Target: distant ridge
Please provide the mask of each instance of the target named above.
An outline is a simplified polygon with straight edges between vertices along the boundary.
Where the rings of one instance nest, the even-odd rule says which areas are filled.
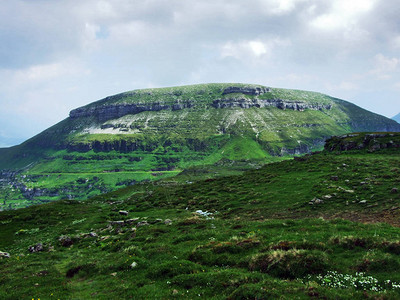
[[[392,117],[392,119],[399,123],[400,123],[400,113],[396,115],[397,116]]]

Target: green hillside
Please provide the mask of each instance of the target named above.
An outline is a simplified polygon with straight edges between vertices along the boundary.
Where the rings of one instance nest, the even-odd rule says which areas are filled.
[[[1,299],[172,299],[177,298],[198,299],[398,299],[400,295],[400,237],[400,133],[357,133],[329,139],[324,151],[266,165],[259,169],[248,171],[240,175],[189,182],[197,169],[188,170],[173,178],[151,183],[142,183],[83,201],[66,200],[15,210],[0,212],[0,235]]]
[[[348,102],[318,93],[245,84],[204,84],[199,85],[165,88],[137,90],[115,95],[73,110],[68,118],[18,146],[0,150],[0,170],[3,169],[0,184],[0,200],[4,200],[0,209],[17,208],[32,204],[67,198],[82,199],[144,181],[151,181],[174,176],[188,168],[195,167],[206,170],[218,165],[217,171],[213,171],[213,176],[236,174],[252,168],[256,168],[266,163],[284,160],[294,155],[321,149],[326,138],[355,131],[400,131],[400,125],[394,121],[362,109]]]

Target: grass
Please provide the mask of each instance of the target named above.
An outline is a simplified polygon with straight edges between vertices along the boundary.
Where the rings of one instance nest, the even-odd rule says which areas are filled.
[[[0,298],[11,299],[31,298],[52,299],[158,298],[251,299],[257,298],[306,299],[312,298],[343,299],[398,299],[400,295],[398,266],[400,266],[399,215],[400,194],[392,191],[400,184],[399,170],[400,152],[396,149],[387,149],[371,153],[366,151],[324,152],[266,165],[259,169],[232,176],[212,178],[186,183],[196,173],[194,169],[183,172],[174,179],[138,184],[82,201],[66,200],[0,213],[0,251],[9,252],[12,257],[0,259],[2,272]],[[28,247],[43,243],[43,251],[30,253]],[[119,211],[127,211],[129,215],[122,215]],[[315,198],[323,202],[311,201]]]
[[[326,279],[333,273],[357,277],[356,265],[367,249],[384,251],[388,241],[397,239],[398,230],[387,225],[364,225],[347,221],[327,221],[315,219],[294,220],[273,220],[257,221],[194,217],[192,212],[173,210],[146,211],[134,214],[142,220],[147,219],[151,225],[138,227],[133,238],[130,228],[107,227],[107,212],[94,218],[92,212],[101,208],[94,205],[58,203],[56,208],[64,212],[62,221],[53,219],[52,213],[44,228],[33,234],[18,235],[11,247],[8,239],[3,239],[8,234],[2,231],[2,247],[11,253],[11,259],[2,260],[2,297],[21,298],[31,297],[46,298],[52,296],[65,299],[92,297],[98,299],[105,297],[118,298],[197,297],[219,299],[246,294],[250,297],[273,295],[289,299],[293,297],[306,298],[311,291],[327,297],[334,295],[364,297],[365,291],[372,296],[380,294],[369,287],[340,286],[333,289],[326,284]],[[338,236],[372,235],[377,230],[380,235],[374,238],[374,248],[356,247],[349,249],[332,241]],[[380,282],[398,282],[400,278],[396,271],[382,267],[367,272]],[[39,241],[45,244],[45,252],[30,253],[25,249]],[[60,235],[73,236],[74,244],[64,248],[58,241]],[[394,299],[399,295],[397,287],[385,286],[385,295]],[[79,214],[82,210],[86,210],[84,221],[77,223],[72,215]],[[152,223],[158,218],[167,218],[173,219],[171,226],[160,222]],[[14,215],[12,222],[16,229],[20,222]],[[86,236],[89,231],[98,233],[97,237]],[[42,226],[43,220],[36,220],[35,226]],[[398,256],[391,259],[398,263]],[[68,214],[63,206],[68,206]],[[287,250],[284,245],[292,245]],[[328,277],[313,277],[319,275]],[[9,246],[5,247],[5,240]],[[199,220],[188,221],[194,218]]]

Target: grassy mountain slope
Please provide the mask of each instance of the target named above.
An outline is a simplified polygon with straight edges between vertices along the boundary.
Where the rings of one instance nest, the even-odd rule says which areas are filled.
[[[240,175],[181,184],[191,178],[188,173],[157,183],[142,183],[84,201],[59,201],[48,204],[0,213],[0,250],[10,253],[10,258],[0,259],[2,288],[0,298],[11,299],[31,298],[52,299],[158,298],[251,299],[257,298],[306,299],[312,298],[341,299],[398,299],[400,295],[399,255],[400,249],[399,235],[400,199],[399,187],[400,135],[375,136],[372,144],[367,134],[357,134],[329,141],[324,152],[266,165]],[[340,145],[358,145],[365,140],[365,148],[340,152]],[[43,247],[43,251],[31,252],[27,248],[38,249],[40,242]]]
[[[257,85],[235,84],[205,84],[191,86],[138,90],[115,95],[71,111],[69,117],[22,144],[8,149],[0,149],[0,169],[23,170],[16,174],[7,173],[4,177],[7,185],[1,189],[2,198],[7,200],[1,208],[17,208],[25,205],[64,198],[84,199],[91,196],[145,180],[152,180],[173,176],[190,167],[197,166],[205,170],[203,166],[219,165],[224,174],[230,170],[235,173],[267,163],[281,160],[294,155],[322,148],[323,142],[327,137],[355,131],[400,131],[400,125],[394,121],[364,110],[348,102],[318,93],[265,87]]]

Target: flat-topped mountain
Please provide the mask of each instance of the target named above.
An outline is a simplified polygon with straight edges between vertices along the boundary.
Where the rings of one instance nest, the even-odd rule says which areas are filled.
[[[92,149],[99,151],[118,150],[116,151],[154,150],[158,147],[178,142],[182,146],[189,146],[195,150],[202,150],[217,142],[221,147],[233,137],[241,137],[254,141],[260,145],[259,149],[273,155],[307,152],[317,144],[321,145],[325,137],[337,134],[356,131],[399,131],[400,125],[387,118],[364,110],[348,102],[327,96],[320,93],[272,88],[258,85],[234,84],[206,84],[167,88],[137,90],[114,95],[71,111],[69,118],[30,140],[28,144],[49,146],[53,148],[86,151]]]
[[[69,117],[19,146],[0,150],[0,169],[7,169],[6,175],[18,170],[18,176],[27,176],[22,183],[9,192],[9,198],[21,197],[31,199],[84,198],[91,194],[108,191],[117,187],[145,180],[150,180],[174,175],[191,166],[208,165],[230,166],[235,165],[255,166],[271,161],[279,160],[288,155],[299,154],[322,148],[326,138],[351,132],[374,131],[400,131],[400,124],[392,120],[365,110],[351,103],[316,92],[283,89],[251,84],[225,84],[204,84],[178,87],[136,90],[111,96],[71,111]]]

